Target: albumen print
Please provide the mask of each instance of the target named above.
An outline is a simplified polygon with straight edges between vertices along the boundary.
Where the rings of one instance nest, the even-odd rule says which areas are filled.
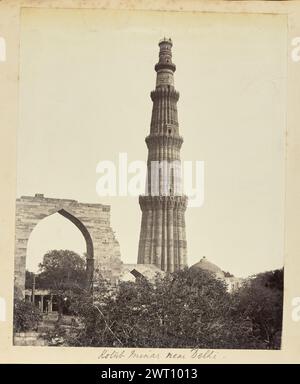
[[[287,100],[287,23],[284,14],[147,12],[120,10],[23,8],[20,17],[19,122],[17,133],[17,183],[15,236],[13,345],[17,346],[143,348],[281,350],[283,307],[286,128]]]

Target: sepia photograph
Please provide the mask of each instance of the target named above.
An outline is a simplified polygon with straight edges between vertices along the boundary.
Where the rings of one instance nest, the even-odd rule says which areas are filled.
[[[17,132],[17,183],[15,232],[13,342],[17,346],[216,349],[281,350],[284,282],[284,226],[287,52],[287,25],[285,16],[272,14],[189,13],[187,24],[177,12],[148,12],[141,17],[140,11],[85,9],[42,9],[26,8],[21,10],[20,29],[19,99],[19,124]]]
[[[286,124],[286,18],[280,15],[218,14],[208,13],[189,15],[189,25],[181,23],[179,14],[150,12],[142,18],[139,12],[98,10],[40,9],[22,9],[20,32],[20,116],[17,137],[17,194],[16,198],[13,342],[18,346],[63,346],[137,348],[280,349],[283,311],[285,138]]]

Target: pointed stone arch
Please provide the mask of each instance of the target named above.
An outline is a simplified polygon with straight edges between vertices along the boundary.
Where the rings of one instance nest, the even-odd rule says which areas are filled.
[[[94,269],[94,250],[92,238],[89,232],[83,223],[76,217],[65,209],[61,209],[57,211],[57,212],[64,217],[70,221],[79,229],[83,236],[85,240],[86,244],[86,273],[87,275],[86,280],[86,284],[87,288],[91,291],[92,289]]]
[[[46,198],[41,193],[34,196],[23,196],[16,201],[15,252],[15,284],[17,291],[24,294],[25,286],[26,259],[28,240],[33,229],[42,219],[55,213],[58,213],[73,223],[81,232],[86,242],[87,258],[87,286],[91,291],[93,284],[93,276],[94,266],[100,271],[104,270],[104,274],[108,275],[121,264],[120,256],[119,245],[110,226],[110,206],[99,204],[92,204],[80,203],[74,200],[62,199]],[[110,268],[113,264],[114,268]]]

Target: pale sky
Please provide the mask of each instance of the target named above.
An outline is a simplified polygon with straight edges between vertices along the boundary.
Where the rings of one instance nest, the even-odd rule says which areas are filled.
[[[205,163],[205,199],[202,207],[188,209],[186,213],[186,229],[188,245],[188,262],[190,266],[205,256],[223,269],[241,277],[283,266],[284,204],[284,156],[286,119],[286,16],[179,13],[124,11],[22,9],[20,67],[20,125],[18,135],[18,196],[42,193],[48,197],[75,199],[82,202],[111,204],[111,225],[120,244],[122,259],[125,263],[136,263],[141,215],[137,197],[123,197],[100,198],[96,192],[96,166],[100,160],[117,160],[120,152],[127,152],[129,160],[147,160],[147,150],[144,140],[150,129],[152,103],[149,94],[156,86],[154,66],[158,59],[158,42],[164,35],[173,39],[173,60],[177,67],[175,74],[175,87],[181,93],[178,105],[180,133],[184,138],[181,154],[182,160],[199,160]],[[28,248],[28,269],[35,269],[46,250],[66,248],[82,253],[85,249],[84,239],[77,228],[60,215],[56,214],[41,221],[31,235]]]

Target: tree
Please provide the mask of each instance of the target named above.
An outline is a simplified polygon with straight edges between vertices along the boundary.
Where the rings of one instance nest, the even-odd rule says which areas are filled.
[[[43,262],[39,264],[40,272],[38,276],[39,288],[49,289],[52,294],[56,295],[58,307],[59,320],[61,319],[65,303],[70,300],[71,296],[84,290],[86,283],[86,275],[85,260],[80,256],[74,252],[67,250],[52,250],[44,255]]]
[[[235,311],[245,316],[251,321],[253,329],[253,333],[257,336],[263,345],[264,348],[273,349],[279,349],[281,342],[282,317],[283,313],[283,269],[270,271],[251,277],[235,295],[236,303],[236,307]]]
[[[34,278],[35,276],[35,286],[36,288],[40,288],[41,287],[40,278],[39,274],[33,273],[35,272],[31,272],[27,270],[26,269],[25,276],[25,289],[32,289],[33,285]]]
[[[31,302],[27,302],[23,300],[16,298],[14,301],[14,320],[13,324],[14,328],[14,332],[23,332],[36,329],[40,320],[43,318],[38,308],[35,307]]]
[[[172,274],[170,281],[166,285],[164,280],[162,286],[159,290],[161,293],[157,299],[157,311],[161,314],[162,334],[165,335],[163,339],[163,346],[167,347],[214,348],[239,348],[243,345],[249,347],[253,347],[254,340],[251,334],[247,322],[242,318],[237,322],[231,312],[231,295],[227,292],[225,283],[221,280],[217,279],[213,273],[199,269],[186,269]]]
[[[72,303],[81,325],[68,339],[69,345],[84,346],[103,346],[147,348],[199,348],[254,349],[279,348],[278,333],[281,329],[282,309],[282,271],[267,272],[250,279],[241,289],[232,294],[228,293],[224,282],[210,272],[191,268],[162,276],[158,274],[153,282],[143,279],[138,279],[134,282],[122,282],[114,290],[103,280],[94,291],[93,301],[81,294]]]
[[[251,326],[245,317],[235,314],[232,310],[233,303],[224,283],[209,272],[201,270],[187,269],[163,276],[158,275],[153,283],[140,278],[133,282],[126,282],[120,283],[116,291],[112,292],[104,289],[94,292],[94,303],[88,302],[83,296],[79,302],[74,301],[76,311],[82,322],[83,326],[72,340],[70,344],[85,346],[143,347],[188,348],[254,348],[258,345],[253,335]]]
[[[26,269],[25,276],[25,289],[32,289],[34,276],[34,273],[27,270]]]
[[[221,272],[223,272],[225,277],[234,277],[234,275],[229,272],[223,271]]]

